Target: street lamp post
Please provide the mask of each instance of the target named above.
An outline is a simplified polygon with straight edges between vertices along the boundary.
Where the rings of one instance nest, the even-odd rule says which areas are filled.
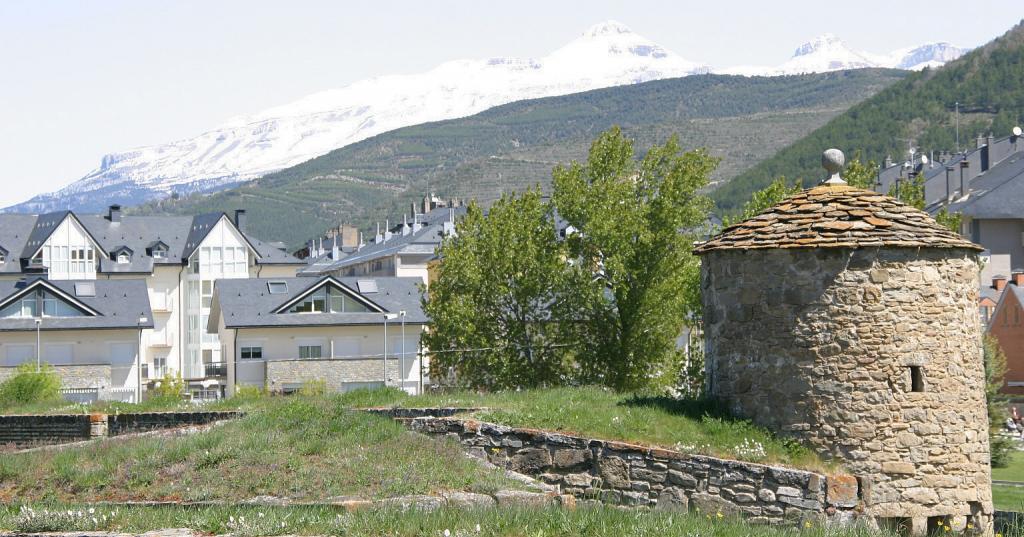
[[[37,373],[41,371],[41,339],[40,334],[42,321],[41,317],[35,317],[36,335],[36,351]]]
[[[136,394],[135,400],[137,404],[142,402],[142,377],[141,373],[143,340],[143,325],[148,321],[147,317],[141,315],[138,319],[139,335],[137,353],[136,375],[137,379]]]
[[[383,358],[382,362],[383,368],[383,381],[385,388],[387,385],[388,376],[387,371],[387,353],[388,339],[387,334],[388,320],[396,318],[398,315],[391,313],[384,313],[384,337]]]
[[[402,309],[399,313],[401,320],[401,336],[402,340],[401,349],[401,355],[399,375],[400,383],[400,387],[404,392],[405,384],[405,360],[406,356],[405,335],[405,323],[406,311]]]

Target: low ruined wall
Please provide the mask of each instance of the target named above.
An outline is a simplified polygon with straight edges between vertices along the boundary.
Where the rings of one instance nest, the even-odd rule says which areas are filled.
[[[413,430],[435,436],[449,437],[458,441],[471,453],[502,467],[537,477],[580,499],[591,499],[613,504],[697,510],[708,514],[741,515],[756,523],[774,524],[807,519],[845,523],[854,517],[860,504],[858,481],[849,475],[827,476],[813,472],[714,458],[628,444],[450,418],[425,417],[405,420]]]
[[[202,425],[222,420],[241,417],[245,413],[234,411],[223,412],[164,412],[109,415],[101,414],[33,415],[20,415],[0,416],[0,447],[25,448],[29,447],[83,441],[98,437],[119,435],[179,427]]]
[[[217,411],[215,412],[163,412],[141,413],[111,415],[107,416],[108,432],[109,436],[186,426],[202,425],[218,421],[242,417],[245,413],[234,411]]]
[[[384,366],[381,359],[324,359],[275,360],[266,362],[266,384],[271,389],[278,389],[287,385],[300,385],[313,380],[323,380],[329,391],[344,391],[347,383],[359,383],[384,382]],[[399,379],[399,365],[397,360],[392,359],[387,362],[388,379]]]
[[[45,444],[54,444],[88,440],[91,436],[91,424],[89,415],[81,414],[79,415],[32,415],[0,416],[0,446],[19,448]]]
[[[466,407],[402,408],[394,407],[379,407],[375,408],[366,408],[360,409],[363,411],[392,418],[401,418],[406,419],[428,417],[450,417],[458,414],[474,412],[485,410],[484,408]]]

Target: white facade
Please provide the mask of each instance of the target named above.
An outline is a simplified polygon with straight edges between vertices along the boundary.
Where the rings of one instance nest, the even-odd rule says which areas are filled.
[[[141,330],[144,381],[158,379],[166,373],[197,381],[208,377],[206,364],[223,363],[221,344],[217,335],[207,333],[206,328],[214,281],[225,278],[274,277],[293,277],[302,263],[266,265],[257,264],[258,255],[226,214],[213,226],[192,253],[186,264],[153,263],[150,273],[98,271],[105,254],[74,216],[70,215],[53,225],[53,231],[39,247],[29,266],[45,267],[45,276],[51,280],[137,279],[146,281],[154,328]],[[65,338],[73,342],[73,360],[102,360],[107,354],[116,362],[121,355],[111,351],[108,345],[109,331],[80,331]],[[12,356],[17,356],[23,337],[29,337],[34,346],[35,333],[26,336],[0,332],[0,360],[6,360],[5,344],[13,347]],[[117,386],[133,385],[135,373],[113,364],[115,380],[123,377],[129,384],[118,381]],[[3,273],[0,278],[8,280],[25,278],[24,273]],[[132,359],[139,344],[138,330],[127,340],[133,343]],[[146,252],[135,251],[126,259],[113,260],[131,262],[130,256],[145,256]],[[66,356],[66,350],[53,350],[54,358]],[[47,337],[57,337],[59,333],[53,332]],[[166,256],[158,252],[157,260]],[[115,263],[120,267],[128,263]]]
[[[44,331],[40,334],[40,360],[55,367],[62,375],[65,387],[78,388],[134,388],[138,386],[137,379],[136,353],[139,340],[139,330],[125,329],[109,330],[78,330]],[[36,333],[32,331],[23,332],[0,332],[0,379],[22,363],[34,363],[36,352]]]

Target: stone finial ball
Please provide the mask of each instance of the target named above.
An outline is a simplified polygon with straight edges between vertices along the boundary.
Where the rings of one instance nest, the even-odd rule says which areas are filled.
[[[823,152],[821,161],[822,165],[829,174],[830,175],[835,175],[839,173],[845,164],[845,157],[842,151],[834,148],[830,148]]]

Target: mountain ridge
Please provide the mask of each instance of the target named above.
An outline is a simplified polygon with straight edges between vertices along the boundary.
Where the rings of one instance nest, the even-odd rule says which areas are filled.
[[[116,202],[127,206],[169,196],[223,190],[396,128],[471,115],[510,102],[710,72],[711,67],[685,58],[640,35],[617,21],[605,21],[588,28],[582,35],[544,57],[535,59],[506,57],[447,61],[426,72],[412,75],[386,75],[358,81],[340,88],[326,90],[252,114],[237,116],[194,137],[103,155],[100,166],[79,180],[55,192],[41,194],[2,211],[43,212],[60,209],[99,210],[101,205]],[[802,67],[803,71],[844,69],[852,66],[837,60],[821,66]]]

